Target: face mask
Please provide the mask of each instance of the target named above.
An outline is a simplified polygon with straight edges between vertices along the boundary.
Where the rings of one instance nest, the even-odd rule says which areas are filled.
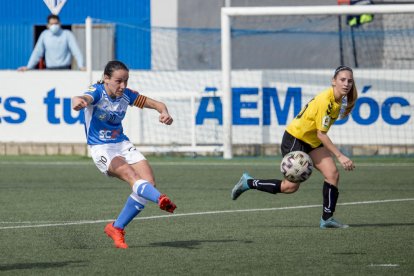
[[[57,34],[60,29],[60,25],[58,24],[54,24],[50,25],[49,29],[53,34]]]

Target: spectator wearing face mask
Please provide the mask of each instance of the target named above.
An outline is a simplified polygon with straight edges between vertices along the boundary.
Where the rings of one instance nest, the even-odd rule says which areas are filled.
[[[47,69],[54,70],[64,69],[71,70],[72,56],[74,56],[80,69],[81,70],[85,70],[84,60],[73,33],[69,30],[62,29],[59,17],[56,15],[52,14],[47,17],[47,29],[42,32],[29,59],[27,66],[19,67],[17,71],[25,71],[35,69],[41,58],[44,57]]]

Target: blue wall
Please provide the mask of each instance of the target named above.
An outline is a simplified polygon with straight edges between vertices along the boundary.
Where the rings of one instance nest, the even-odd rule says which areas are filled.
[[[123,61],[132,69],[150,69],[151,65],[150,12],[150,0],[121,0],[117,1],[111,0],[67,0],[59,14],[63,25],[80,24],[84,24],[85,20],[87,16],[116,24],[115,35],[115,58]],[[14,69],[27,64],[34,45],[34,25],[46,25],[46,19],[50,12],[43,0],[14,0],[12,1],[0,1],[0,69]],[[129,26],[135,26],[131,29]]]

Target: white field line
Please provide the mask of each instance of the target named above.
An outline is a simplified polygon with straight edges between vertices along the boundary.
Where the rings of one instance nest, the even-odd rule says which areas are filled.
[[[173,161],[159,162],[155,161],[150,163],[151,165],[162,166],[250,166],[248,167],[257,166],[273,166],[277,165],[277,162],[273,162],[269,160],[269,162],[264,162],[254,163],[254,160],[252,163],[242,162],[234,162],[230,161],[213,163],[215,162],[197,162],[184,161],[171,162]],[[0,161],[0,166],[13,165],[42,166],[83,166],[87,165],[94,166],[93,161],[80,161],[76,162],[72,161],[55,161],[57,162],[49,161],[39,161],[41,162],[33,161]],[[404,162],[389,163],[385,162],[375,162],[373,163],[356,163],[356,167],[360,166],[365,167],[383,167],[387,166],[392,167],[396,166],[407,167],[414,167],[414,163]]]
[[[171,218],[193,216],[209,215],[230,213],[251,212],[275,211],[284,210],[301,209],[316,208],[320,208],[322,205],[303,205],[301,206],[280,207],[270,208],[251,209],[233,210],[210,211],[202,212],[198,212],[178,214],[164,215],[145,217],[140,217],[134,219],[136,220],[146,220],[166,218]],[[115,219],[106,219],[102,220],[92,220],[74,221],[53,223],[35,222],[37,221],[29,222],[25,222],[32,225],[26,225],[10,226],[0,227],[0,230],[12,229],[31,228],[55,227],[60,226],[81,225],[103,223],[109,222]],[[376,204],[395,202],[414,201],[414,198],[407,198],[405,199],[399,199],[379,200],[369,201],[353,202],[343,203],[337,204],[342,206],[353,205]],[[0,220],[0,224],[6,223],[10,224],[13,222],[1,222]],[[23,222],[16,222],[16,224],[20,224]],[[36,224],[41,223],[43,224]]]
[[[370,267],[399,267],[399,264],[369,264],[371,265],[367,265]]]

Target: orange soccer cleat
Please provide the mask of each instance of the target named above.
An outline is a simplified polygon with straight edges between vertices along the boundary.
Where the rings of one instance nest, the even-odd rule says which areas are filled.
[[[161,195],[158,200],[158,204],[160,208],[161,209],[171,213],[173,213],[176,208],[176,205],[165,195]]]
[[[112,221],[111,223],[107,224],[104,230],[104,231],[107,235],[109,237],[113,239],[115,247],[124,249],[128,248],[128,246],[125,242],[125,231],[121,229],[114,227]]]

